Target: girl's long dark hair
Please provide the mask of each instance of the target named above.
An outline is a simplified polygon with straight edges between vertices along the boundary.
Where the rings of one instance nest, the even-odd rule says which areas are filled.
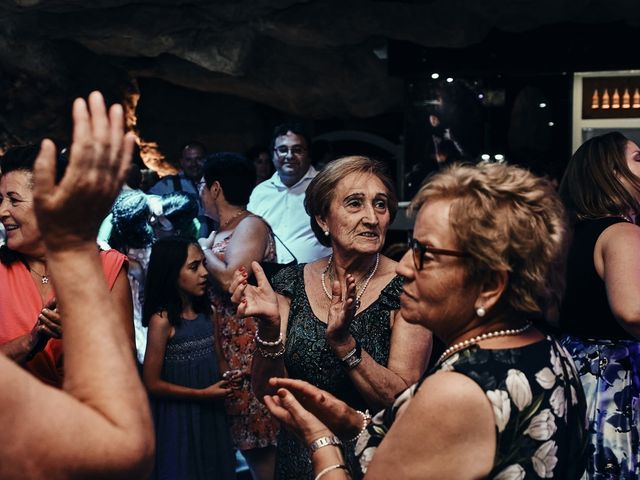
[[[188,249],[191,244],[201,248],[192,239],[181,237],[169,237],[157,241],[152,248],[146,277],[145,296],[142,319],[143,326],[148,326],[151,316],[166,311],[168,316],[169,323],[174,326],[180,324],[183,306],[178,284],[179,273],[187,259]],[[211,314],[211,307],[206,294],[193,299],[193,308],[198,313]]]

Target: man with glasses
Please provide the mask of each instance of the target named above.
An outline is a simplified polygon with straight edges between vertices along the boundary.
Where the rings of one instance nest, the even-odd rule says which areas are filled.
[[[200,237],[207,237],[210,231],[213,227],[212,221],[206,217],[199,194],[198,185],[202,177],[202,172],[204,161],[206,154],[206,149],[204,145],[197,141],[191,141],[184,144],[180,151],[181,155],[180,161],[181,171],[175,175],[165,176],[149,189],[149,193],[157,195],[162,195],[174,192],[182,192],[190,195],[197,201],[199,209],[198,216],[200,227],[198,233]]]
[[[249,211],[261,216],[268,222],[279,239],[276,243],[279,263],[287,263],[293,259],[287,249],[293,254],[299,263],[307,263],[330,254],[330,250],[319,243],[311,230],[310,221],[303,204],[307,187],[318,172],[312,167],[309,152],[310,141],[302,126],[296,122],[277,126],[274,131],[272,147],[272,160],[276,170],[272,177],[256,186],[252,193],[247,207]]]

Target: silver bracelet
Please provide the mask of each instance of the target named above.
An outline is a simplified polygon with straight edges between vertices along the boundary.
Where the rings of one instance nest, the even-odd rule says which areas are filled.
[[[320,471],[316,476],[314,480],[319,480],[327,473],[334,470],[338,469],[342,469],[348,471],[348,469],[345,464],[335,464],[327,467]]]
[[[354,442],[356,441],[363,435],[367,428],[370,423],[371,423],[372,417],[368,409],[363,412],[359,410],[356,410],[356,414],[357,413],[362,417],[363,421],[363,425],[359,433],[353,438],[348,441],[350,442]]]
[[[255,338],[258,344],[265,346],[277,346],[281,344],[283,340],[283,336],[281,331],[279,334],[279,336],[277,340],[273,341],[267,341],[262,339],[259,335],[259,331],[257,329],[256,332]]]
[[[285,347],[284,343],[280,343],[280,347],[277,351],[273,352],[270,352],[264,349],[259,346],[256,349],[256,353],[257,353],[264,358],[271,359],[276,359],[282,356],[285,352]]]
[[[329,436],[324,436],[317,439],[310,443],[308,447],[311,454],[312,454],[319,449],[323,447],[332,445],[337,446],[342,444],[339,438],[333,435]]]

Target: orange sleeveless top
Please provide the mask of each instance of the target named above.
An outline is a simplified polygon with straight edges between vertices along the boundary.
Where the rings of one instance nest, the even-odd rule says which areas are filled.
[[[30,332],[36,322],[42,308],[56,295],[52,292],[50,298],[43,304],[35,285],[31,274],[22,262],[17,261],[8,266],[0,264],[0,345]],[[50,339],[43,351],[35,355],[33,359],[25,364],[25,369],[44,382],[60,389],[63,381],[62,359],[63,355],[62,340]],[[100,253],[105,277],[110,288],[112,288],[119,273],[126,261],[126,257],[115,250],[109,250]]]

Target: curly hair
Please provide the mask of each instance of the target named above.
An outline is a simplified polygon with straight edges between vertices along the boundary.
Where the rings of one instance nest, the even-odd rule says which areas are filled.
[[[518,167],[494,163],[481,163],[477,165],[454,165],[439,172],[428,179],[410,204],[410,212],[415,214],[423,204],[435,200],[443,199],[451,201],[450,217],[451,227],[462,250],[471,255],[466,261],[468,282],[480,283],[489,278],[493,272],[508,272],[508,283],[501,300],[514,311],[529,316],[544,316],[549,320],[554,320],[564,292],[564,272],[567,247],[567,222],[562,202],[549,181]]]
[[[323,231],[316,221],[315,216],[326,217],[329,211],[337,185],[344,178],[353,173],[372,174],[379,178],[387,190],[388,198],[388,207],[391,221],[393,221],[397,212],[398,202],[393,182],[386,173],[386,166],[382,162],[363,156],[347,156],[329,162],[324,169],[313,178],[308,187],[305,194],[304,205],[306,211],[310,218],[311,227],[317,240],[324,246],[332,246],[329,238],[325,236]]]

